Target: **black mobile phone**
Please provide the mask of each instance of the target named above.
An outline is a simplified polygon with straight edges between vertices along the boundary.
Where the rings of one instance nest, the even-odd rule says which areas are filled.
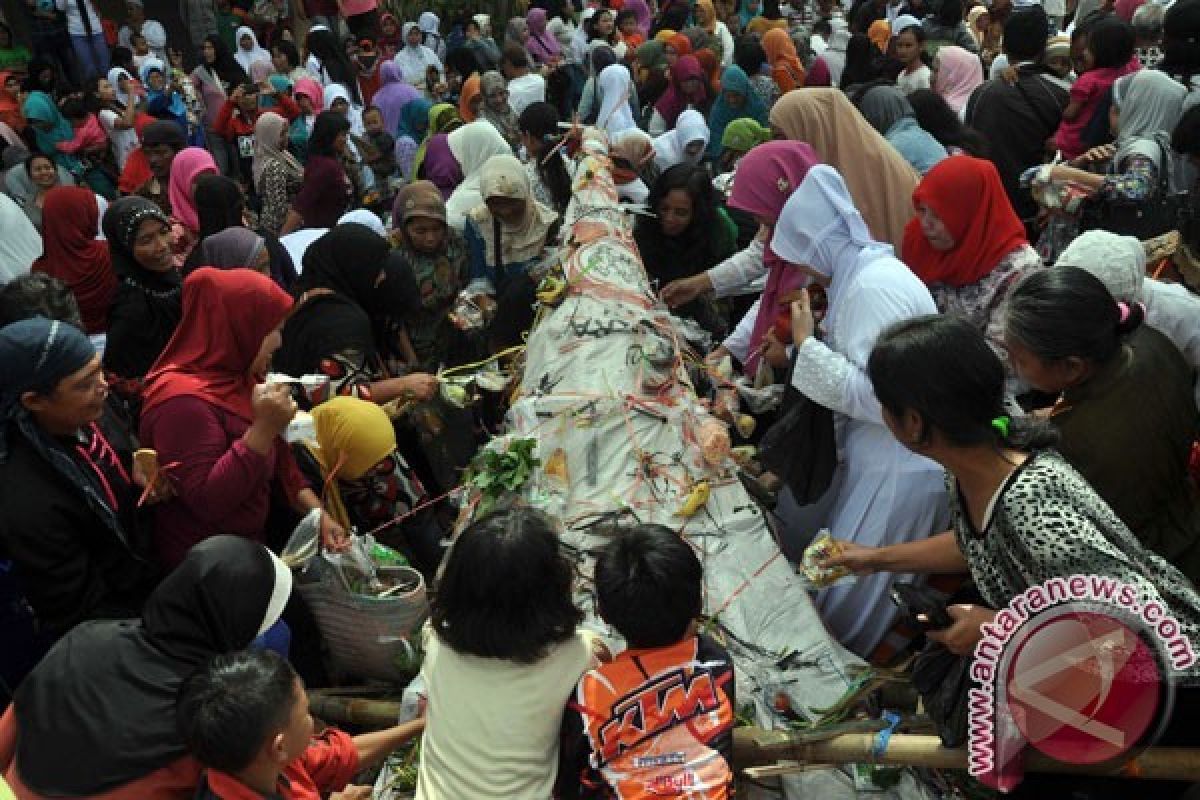
[[[897,583],[891,587],[889,593],[893,602],[908,619],[911,623],[924,630],[940,630],[951,626],[954,622],[946,610],[944,602],[933,592],[909,584]]]

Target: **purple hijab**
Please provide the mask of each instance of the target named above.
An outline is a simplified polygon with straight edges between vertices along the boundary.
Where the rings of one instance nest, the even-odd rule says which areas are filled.
[[[643,36],[648,36],[652,23],[652,14],[645,0],[625,0],[623,9],[631,11],[634,13],[637,25]]]
[[[448,134],[435,134],[427,143],[425,158],[423,163],[424,177],[432,182],[440,191],[444,199],[448,199],[455,189],[464,179],[459,163],[450,150]]]
[[[787,199],[795,192],[811,168],[821,162],[815,150],[807,143],[789,140],[778,140],[764,143],[753,148],[738,162],[734,187],[728,201],[728,206],[749,214],[777,220]],[[780,300],[805,284],[803,274],[773,252],[768,243],[763,260],[769,269],[768,280],[762,294],[751,337],[745,373],[751,376],[756,374],[760,357],[759,350],[767,332],[773,325],[781,310]]]
[[[417,89],[404,81],[401,69],[392,59],[384,61],[380,68],[380,86],[373,96],[372,103],[379,108],[382,113],[385,131],[396,137],[403,108],[412,100],[419,96]]]
[[[675,64],[669,71],[670,85],[657,102],[655,108],[665,121],[669,129],[674,126],[680,114],[687,109],[689,103],[698,108],[702,114],[706,111],[703,107],[707,96],[707,91],[703,89],[700,97],[689,96],[683,89],[683,81],[694,78],[700,80],[703,87],[707,79],[699,62],[693,55],[683,55],[678,58]]]
[[[529,33],[529,37],[525,43],[525,48],[535,61],[545,64],[559,57],[561,53],[561,49],[556,37],[547,32],[548,15],[546,10],[542,8],[534,8],[529,11],[526,17],[526,21]]]

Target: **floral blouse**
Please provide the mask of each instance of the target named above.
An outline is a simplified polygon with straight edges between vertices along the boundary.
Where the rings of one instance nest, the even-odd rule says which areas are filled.
[[[467,246],[462,234],[451,228],[447,230],[447,242],[442,252],[435,256],[419,253],[400,243],[396,243],[396,248],[406,259],[411,266],[421,295],[421,309],[408,319],[406,329],[421,368],[432,370],[445,365],[450,354],[450,346],[455,337],[455,328],[447,316],[460,292],[467,286],[469,263]]]
[[[270,160],[265,166],[257,189],[261,200],[260,225],[263,229],[278,236],[283,226],[293,199],[300,190],[303,180],[303,174],[288,169],[278,158]]]

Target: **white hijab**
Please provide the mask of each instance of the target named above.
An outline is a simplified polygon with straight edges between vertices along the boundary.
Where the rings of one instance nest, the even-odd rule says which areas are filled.
[[[334,102],[339,99],[345,100],[349,105],[349,109],[347,118],[351,126],[351,133],[358,136],[362,136],[364,132],[361,107],[356,106],[347,88],[339,83],[330,83],[324,90],[324,96],[325,110],[331,110]]]
[[[690,109],[681,113],[677,119],[675,128],[659,136],[654,139],[655,163],[662,171],[674,165],[685,162],[695,165],[703,158],[709,139],[710,133],[703,115],[694,109]],[[699,141],[705,145],[698,151],[697,155],[689,157],[686,152],[687,145]]]
[[[444,71],[442,63],[435,52],[422,44],[414,46],[408,44],[408,33],[415,28],[419,29],[417,23],[409,22],[402,27],[402,40],[405,44],[396,54],[393,60],[400,68],[405,82],[420,88],[425,87],[425,77],[428,67],[435,66],[440,74]]]
[[[597,83],[602,99],[602,103],[596,125],[607,132],[610,137],[637,127],[629,102],[632,89],[632,80],[628,69],[620,63],[610,65],[602,70],[598,78]]]
[[[271,62],[271,54],[260,46],[252,28],[245,26],[237,28],[235,36],[235,49],[234,58],[248,75],[250,74],[250,64],[259,61]],[[252,40],[253,44],[251,50],[244,50],[241,46],[241,38],[247,34]]]
[[[33,262],[42,255],[43,247],[41,236],[23,210],[11,198],[0,192],[0,230],[4,230],[4,235],[0,237],[0,285],[5,284],[17,277],[29,273]]]
[[[513,153],[510,146],[493,124],[483,119],[464,125],[449,134],[448,143],[451,153],[459,164],[464,179],[446,201],[447,223],[460,232],[464,229],[467,214],[483,203],[480,185],[480,173],[484,164],[493,156]]]
[[[107,79],[114,89],[116,99],[123,106],[127,108],[130,100],[129,93],[121,91],[119,87],[119,82],[122,77],[127,80],[132,80],[132,77],[128,71],[120,67],[112,67],[107,74]]]

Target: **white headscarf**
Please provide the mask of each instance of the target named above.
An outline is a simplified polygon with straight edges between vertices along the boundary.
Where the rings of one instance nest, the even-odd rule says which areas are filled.
[[[632,79],[629,71],[623,64],[612,64],[602,70],[598,78],[597,83],[602,99],[602,103],[596,124],[607,132],[610,137],[636,127],[629,101],[632,89]]]
[[[15,278],[30,272],[32,263],[42,255],[43,247],[41,236],[26,214],[8,195],[0,193],[0,230],[4,230],[4,235],[0,237],[0,285],[7,283]]]
[[[382,221],[378,215],[368,209],[360,208],[348,212],[338,219],[337,225],[349,223],[354,223],[362,225],[370,229],[382,237],[387,238],[387,231]]]
[[[250,75],[250,65],[257,61],[271,62],[271,54],[260,46],[252,28],[245,26],[237,28],[235,39],[235,46],[234,55],[235,59],[247,74]],[[249,50],[243,50],[241,46],[241,38],[245,35],[250,35],[254,46]]]
[[[529,174],[520,161],[509,153],[490,157],[479,172],[481,203],[469,213],[485,245],[485,257],[488,265],[497,265],[494,224],[495,220],[485,201],[491,197],[502,197],[522,200],[526,206],[521,220],[516,226],[501,222],[501,264],[523,263],[538,256],[545,245],[548,231],[558,217],[556,212],[533,198]]]
[[[484,202],[480,189],[480,173],[485,163],[493,156],[513,153],[510,146],[493,124],[483,119],[462,126],[448,135],[448,143],[451,153],[459,164],[464,179],[449,197],[446,206],[448,224],[460,232],[464,229],[466,215]]]
[[[1145,250],[1137,238],[1115,234],[1104,230],[1090,230],[1076,237],[1057,259],[1054,267],[1076,267],[1087,271],[1102,282],[1117,301],[1137,302],[1142,300],[1146,261]]]
[[[702,159],[709,140],[710,133],[703,115],[694,109],[690,109],[681,113],[677,119],[675,128],[654,139],[655,163],[661,171],[683,162],[695,165]],[[695,156],[689,157],[686,152],[687,145],[699,141],[704,145]]]
[[[108,72],[107,79],[112,86],[114,90],[117,101],[123,106],[128,107],[130,96],[128,92],[123,92],[119,87],[119,82],[122,77],[127,80],[132,80],[132,77],[128,71],[120,67],[113,67]]]
[[[340,83],[330,83],[324,90],[324,96],[325,110],[331,110],[334,102],[339,99],[345,100],[349,105],[349,109],[347,118],[350,123],[352,135],[362,136],[364,132],[361,107],[356,106],[347,88]]]
[[[772,251],[785,261],[806,266],[830,279],[829,296],[831,310],[836,303],[838,293],[849,281],[851,274],[862,261],[859,257],[865,248],[879,248],[881,255],[891,254],[891,246],[877,242],[873,239],[862,216],[855,206],[844,180],[834,168],[827,165],[818,165],[810,169],[798,188],[786,202],[777,221],[770,244]]]
[[[1169,157],[1169,137],[1182,115],[1184,98],[1189,91],[1165,73],[1154,70],[1140,70],[1115,81],[1112,91],[1112,102],[1119,112],[1116,156],[1114,162],[1120,170],[1124,166],[1123,162],[1136,153],[1150,158],[1161,170],[1164,155]]]
[[[442,63],[435,52],[421,43],[415,46],[408,44],[408,33],[415,28],[419,29],[417,23],[409,22],[404,24],[402,31],[403,46],[396,54],[393,60],[400,68],[405,82],[423,89],[425,85],[426,70],[431,66],[435,66],[440,74],[444,71]]]

